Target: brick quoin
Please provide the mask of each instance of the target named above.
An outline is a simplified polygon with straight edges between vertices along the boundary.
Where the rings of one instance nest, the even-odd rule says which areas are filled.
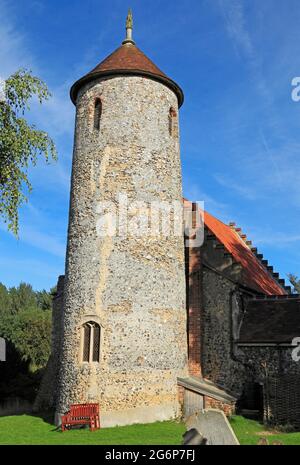
[[[202,377],[201,360],[201,295],[202,281],[200,247],[185,247],[186,267],[186,275],[187,297],[188,321],[187,320],[188,332],[188,358],[189,376]],[[200,223],[199,218],[200,213],[197,210],[197,204],[193,203],[192,207],[193,216],[192,223],[194,231]],[[186,239],[193,239],[196,234],[186,237]]]

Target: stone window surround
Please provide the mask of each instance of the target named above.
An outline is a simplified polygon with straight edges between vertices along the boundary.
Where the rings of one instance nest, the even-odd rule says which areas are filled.
[[[95,315],[87,315],[81,319],[80,326],[80,337],[79,358],[79,362],[84,365],[99,365],[101,362],[102,349],[103,337],[103,325],[102,325],[99,317]],[[84,326],[88,323],[96,323],[100,328],[99,354],[99,361],[92,361],[93,355],[92,357],[93,351],[93,329],[92,327],[90,342],[90,361],[83,361],[84,335]]]
[[[175,107],[170,107],[169,112],[169,116],[168,114],[169,120],[169,132],[170,136],[174,138],[178,136],[178,116],[177,111],[173,108]]]

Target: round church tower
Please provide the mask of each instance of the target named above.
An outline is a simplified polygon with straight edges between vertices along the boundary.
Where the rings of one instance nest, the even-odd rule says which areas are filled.
[[[171,226],[176,215],[174,206],[182,203],[182,188],[178,120],[178,110],[183,101],[183,94],[179,86],[155,66],[136,46],[132,39],[132,17],[129,13],[126,25],[127,37],[119,48],[89,73],[74,84],[71,90],[71,98],[76,107],[76,124],[73,161],[64,300],[62,342],[57,406],[56,412],[58,416],[68,410],[72,403],[99,402],[102,427],[175,418],[179,410],[177,378],[187,376],[186,294],[185,289],[184,244],[180,228],[171,228],[166,234],[161,230],[169,217]],[[154,226],[159,219],[159,230]]]

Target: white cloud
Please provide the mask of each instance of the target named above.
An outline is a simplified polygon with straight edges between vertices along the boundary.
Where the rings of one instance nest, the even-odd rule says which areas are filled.
[[[234,191],[241,196],[249,200],[256,200],[259,196],[257,191],[255,188],[251,188],[249,185],[245,184],[241,184],[236,181],[232,176],[232,178],[227,175],[221,174],[222,173],[218,173],[214,175],[215,180],[222,186],[227,188],[228,190],[232,190]]]
[[[216,173],[215,178],[219,184],[236,193],[246,200],[261,200],[275,202],[279,205],[287,202],[299,209],[300,204],[300,172],[298,132],[293,135],[291,131],[292,115],[284,112],[289,103],[290,93],[290,78],[287,71],[282,68],[282,55],[285,60],[285,66],[295,62],[294,52],[291,48],[289,40],[281,42],[281,47],[275,57],[266,56],[266,49],[263,45],[264,35],[259,36],[258,29],[258,15],[262,23],[268,19],[268,24],[274,23],[278,18],[274,16],[271,20],[272,12],[270,5],[262,11],[257,9],[254,4],[251,14],[246,13],[245,2],[238,0],[219,0],[218,4],[223,18],[226,31],[242,64],[249,70],[249,80],[243,84],[249,84],[249,94],[255,92],[258,97],[251,100],[246,97],[241,102],[235,101],[233,106],[223,105],[224,111],[222,120],[224,133],[228,133],[228,152],[231,158],[231,167],[230,172]],[[286,105],[278,98],[278,94],[282,95],[284,91],[286,85]],[[249,128],[243,126],[243,122],[248,122]],[[271,31],[276,38],[277,30]]]
[[[300,234],[296,235],[290,235],[282,233],[271,232],[268,234],[264,233],[260,232],[262,233],[258,233],[258,235],[254,237],[256,246],[257,245],[268,245],[285,248],[285,247],[289,245],[293,245],[299,242],[300,242]]]
[[[44,251],[50,254],[62,258],[66,257],[65,256],[66,245],[60,240],[53,234],[49,234],[41,231],[33,226],[30,226],[26,224],[21,224],[19,232],[19,241],[27,244],[33,247]],[[0,225],[0,230],[2,230],[4,234],[13,234],[8,232],[6,224],[2,223]]]
[[[1,19],[0,26],[0,74],[2,78],[6,78],[18,69],[22,67],[36,68],[36,64],[33,56],[29,50],[27,45],[25,36],[15,27],[13,22],[11,19],[11,10],[9,4],[4,0],[0,0],[0,15]]]
[[[45,130],[54,140],[58,149],[59,161],[48,166],[43,163],[38,164],[38,166],[30,170],[30,177],[36,181],[39,186],[39,181],[42,177],[47,178],[47,189],[57,190],[63,187],[68,195],[70,171],[70,161],[72,154],[72,148],[71,146],[73,138],[75,109],[69,98],[69,90],[72,78],[61,83],[57,86],[49,89],[52,95],[50,99],[41,105],[34,99],[31,103],[31,110],[26,116],[40,129]],[[0,24],[0,77],[6,78],[13,73],[22,67],[27,69],[31,69],[34,74],[44,79],[45,71],[41,72],[37,59],[33,54],[30,49],[26,35],[17,26],[17,10],[13,4],[4,0],[0,0],[0,13],[2,20]],[[30,5],[31,8],[41,8],[40,2],[36,2]],[[60,150],[64,145],[69,142],[70,149],[64,150]]]
[[[47,131],[54,139],[63,136],[67,136],[71,137],[73,135],[74,127],[74,119],[75,109],[69,97],[70,82],[66,82],[58,87],[49,89],[52,95],[48,101],[44,102],[42,106],[34,100],[31,110],[31,118],[38,121],[39,127]]]
[[[50,254],[63,258],[65,255],[65,244],[58,239],[58,238],[53,235],[42,232],[30,226],[22,225],[20,232],[20,240],[32,246],[40,249]]]
[[[35,74],[39,76],[45,75],[40,69],[36,59],[30,50],[26,36],[16,25],[16,13],[10,3],[4,0],[0,0],[0,15],[2,19],[0,23],[0,77],[5,79],[22,67],[31,70]],[[52,97],[41,106],[37,102],[33,101],[30,116],[37,124],[45,129],[54,137],[60,136],[65,134],[72,135],[74,127],[74,107],[69,98],[71,79],[63,82],[58,86],[50,89]]]
[[[254,45],[253,40],[247,26],[246,18],[243,3],[241,0],[219,0],[219,3],[229,37],[231,38],[236,52],[241,59],[246,59],[254,82],[258,91],[266,101],[268,105],[272,105],[273,103],[272,95],[269,89],[269,85],[266,81],[262,71],[262,62],[261,55]]]
[[[219,0],[219,4],[224,20],[228,34],[232,40],[236,52],[239,57],[241,50],[243,54],[245,54],[252,59],[256,61],[256,56],[251,38],[246,27],[246,23],[244,14],[243,3],[239,0]]]

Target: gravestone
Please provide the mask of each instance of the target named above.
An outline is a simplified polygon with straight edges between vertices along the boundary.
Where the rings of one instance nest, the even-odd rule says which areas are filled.
[[[198,431],[200,435],[207,439],[207,445],[239,445],[238,440],[226,416],[222,411],[213,409],[204,410],[193,415],[186,420],[187,429],[190,429],[194,428]]]

